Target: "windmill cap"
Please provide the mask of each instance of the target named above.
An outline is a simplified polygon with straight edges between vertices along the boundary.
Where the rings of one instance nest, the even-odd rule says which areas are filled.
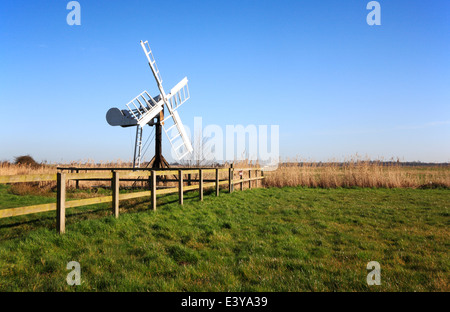
[[[109,109],[106,115],[106,119],[109,125],[114,126],[129,126],[136,125],[136,120],[129,118],[126,117],[122,112],[122,111],[117,108],[113,108]]]

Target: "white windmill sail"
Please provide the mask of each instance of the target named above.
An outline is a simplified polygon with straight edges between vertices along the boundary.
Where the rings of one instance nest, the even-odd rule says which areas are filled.
[[[136,97],[126,104],[130,116],[136,119],[138,125],[142,127],[148,123],[153,118],[163,109],[164,101],[161,100],[157,102],[149,95],[147,91],[144,91]]]
[[[143,42],[142,39],[140,43],[148,60],[148,62],[157,83],[159,89],[163,98],[165,97],[165,93],[162,86],[162,78],[158,69],[156,63],[149,45],[147,41]]]
[[[158,69],[154,58],[148,43],[148,41],[141,41],[141,46],[145,53],[150,67],[154,76],[161,94],[161,100],[157,103],[165,103],[168,110],[171,116],[164,119],[164,122],[171,118],[174,124],[167,129],[164,125],[163,128],[168,138],[170,143],[176,154],[179,161],[193,151],[192,145],[176,109],[189,99],[188,79],[185,77],[174,87],[168,95],[165,94],[162,84],[162,79]],[[170,129],[176,128],[178,133],[174,136],[170,137]],[[175,144],[175,140],[180,136],[182,143],[180,144]]]
[[[185,77],[173,88],[172,88],[170,93],[167,97],[167,100],[171,110],[175,110],[180,106],[186,101],[189,99],[188,79]]]
[[[176,110],[185,102],[189,99],[188,79],[185,77],[173,88],[172,88],[170,93],[167,97],[166,105],[170,113],[170,117],[167,117],[164,121],[172,117],[173,125],[167,129],[164,127],[165,132],[178,158],[181,159],[193,151],[192,145],[183,125],[178,113]],[[175,127],[176,127],[179,133],[174,136],[170,137],[170,130]],[[175,144],[174,140],[175,141],[179,136],[183,142],[180,144]]]

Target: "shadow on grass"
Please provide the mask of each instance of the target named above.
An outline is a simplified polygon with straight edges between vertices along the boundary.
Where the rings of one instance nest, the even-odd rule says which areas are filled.
[[[33,214],[0,219],[0,241],[5,241],[18,238],[31,232],[37,229],[44,228],[56,232],[56,211],[51,211],[37,214]],[[66,210],[66,226],[84,220],[101,219],[112,215],[111,203],[98,204],[87,206],[72,208]],[[150,201],[150,197],[143,197],[134,199],[124,200],[120,202],[120,214],[136,213],[140,213],[151,210]],[[161,195],[157,197],[157,208],[163,208],[168,205],[179,203],[178,194],[174,194]],[[184,202],[196,201],[199,197],[198,191],[195,190],[184,193]],[[215,188],[204,189],[204,196],[211,196],[215,197]],[[221,193],[229,193],[225,190],[221,190]]]

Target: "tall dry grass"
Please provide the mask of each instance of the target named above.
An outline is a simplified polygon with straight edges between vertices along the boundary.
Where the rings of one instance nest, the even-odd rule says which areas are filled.
[[[92,160],[89,160],[76,162],[53,164],[40,164],[36,165],[30,164],[18,164],[7,162],[0,162],[0,175],[20,175],[43,174],[56,174],[58,171],[58,167],[93,168],[129,168],[133,165],[129,162],[119,160],[115,161],[97,163]],[[41,195],[52,190],[56,185],[56,181],[48,181],[50,182],[17,183],[12,185],[11,191],[19,195],[30,194],[37,195]],[[110,187],[110,181],[79,181],[80,188],[103,187]],[[135,182],[122,182],[121,186],[132,186]],[[68,187],[75,187],[75,181],[68,181]],[[98,172],[93,169],[88,172]]]
[[[407,166],[399,162],[393,162],[373,161],[361,159],[357,156],[343,162],[332,161],[324,163],[297,160],[283,163],[274,171],[265,172],[264,185],[270,187],[299,186],[329,188],[340,187],[375,187],[398,188],[417,188],[440,187],[450,188],[450,165],[428,166]],[[0,175],[47,174],[57,173],[57,167],[98,168],[118,168],[131,167],[131,163],[121,160],[98,163],[89,160],[84,162],[74,162],[63,164],[42,164],[38,167],[24,164],[14,164],[6,162],[0,162]],[[110,187],[110,181],[80,181],[80,188],[101,187]],[[233,163],[237,175],[239,168],[259,167],[258,163],[243,160]],[[37,184],[40,188],[54,188],[55,182],[41,182]],[[120,186],[134,186],[134,182],[123,181]],[[220,179],[226,179],[227,172],[221,173]],[[243,179],[248,178],[248,172],[243,171]],[[205,179],[213,179],[215,175],[205,176]],[[69,187],[74,186],[75,182],[71,180]],[[193,174],[192,179],[198,178]],[[227,163],[225,167],[231,165]],[[246,183],[244,188],[248,188]],[[235,179],[239,177],[235,175]]]
[[[119,160],[107,162],[101,162],[97,163],[92,160],[80,161],[76,162],[47,164],[46,163],[38,164],[17,164],[5,161],[0,163],[0,175],[14,175],[37,174],[53,174],[57,172],[57,167],[66,167],[89,168],[107,168],[111,167],[115,168],[132,167],[132,162],[123,161],[119,159]]]
[[[293,186],[319,187],[324,188],[347,187],[373,187],[396,188],[419,188],[450,187],[450,167],[441,165],[437,166],[410,166],[399,163],[388,163],[381,161],[375,161],[352,159],[343,163],[333,162],[324,163],[310,162],[284,163],[280,165],[277,170],[266,173],[265,185],[274,187]]]
[[[0,175],[20,175],[43,174],[56,174],[58,171],[57,167],[72,168],[77,168],[81,172],[88,172],[92,173],[105,171],[99,170],[91,170],[95,168],[99,169],[104,168],[131,168],[133,163],[120,160],[97,163],[91,160],[57,164],[41,164],[37,165],[21,164],[16,164],[8,162],[0,162]],[[14,194],[21,195],[43,195],[53,190],[57,184],[54,180],[48,182],[16,183],[12,185],[11,190]],[[111,181],[101,181],[92,180],[88,181],[79,181],[79,189],[97,188],[99,187],[106,188],[111,187]],[[148,178],[141,177],[147,181],[127,181],[121,180],[120,187],[148,187]],[[162,186],[169,187],[177,187],[177,182],[164,182]],[[215,173],[204,173],[204,179],[215,179]],[[76,182],[72,180],[67,183],[68,189],[76,187]],[[219,178],[226,179],[229,175],[225,172],[221,172]],[[189,175],[192,180],[198,179],[198,174]],[[88,171],[83,171],[83,168],[91,169]],[[171,176],[166,176],[170,179],[177,177]],[[173,168],[178,168],[180,165],[174,165]],[[71,172],[66,170],[65,172]],[[125,173],[126,171],[120,171]]]

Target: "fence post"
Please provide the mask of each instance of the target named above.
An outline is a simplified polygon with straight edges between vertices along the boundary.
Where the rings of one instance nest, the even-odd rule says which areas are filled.
[[[200,201],[203,201],[203,170],[201,169],[199,169],[199,197]]]
[[[243,191],[243,178],[244,174],[242,169],[240,172],[241,176],[240,174],[240,181],[241,179],[240,184],[240,190]]]
[[[179,170],[179,204],[182,205],[183,205],[183,177],[182,170]]]
[[[155,170],[152,170],[151,173],[151,206],[153,211],[156,211],[156,175]]]
[[[66,186],[66,182],[65,173],[60,172],[58,173],[57,174],[57,232],[61,234],[65,233],[65,208]]]
[[[79,187],[79,181],[77,178],[76,183],[76,188],[78,191]],[[76,171],[77,175],[79,172],[79,171],[77,168]]]
[[[191,180],[191,175],[189,172],[188,177],[188,181],[187,182],[188,186],[192,185]]]
[[[251,177],[251,168],[249,171],[249,189],[251,189],[251,182],[252,184]]]
[[[233,179],[234,177],[233,166],[232,163],[229,169],[229,192],[232,193],[233,191]]]
[[[215,184],[216,188],[216,196],[219,196],[219,170],[220,169],[216,168],[216,173],[215,177],[216,183],[215,181],[216,186]]]
[[[115,171],[113,171],[112,184],[112,189],[113,204],[112,206],[113,214],[117,219],[119,216],[119,172]]]

